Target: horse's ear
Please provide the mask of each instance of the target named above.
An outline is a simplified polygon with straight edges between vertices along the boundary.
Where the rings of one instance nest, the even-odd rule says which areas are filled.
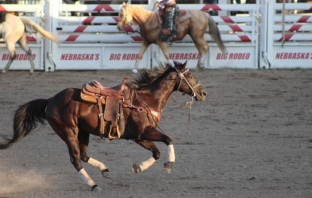
[[[187,68],[186,67],[188,60],[186,60],[183,64],[183,68]]]
[[[173,61],[175,66],[176,67],[180,69],[184,69],[186,66],[187,61],[184,63],[183,64],[177,61]]]
[[[183,68],[184,66],[185,65],[178,61],[173,61],[173,62],[175,66],[175,67],[179,67]]]
[[[124,1],[122,5],[125,6],[126,4]]]

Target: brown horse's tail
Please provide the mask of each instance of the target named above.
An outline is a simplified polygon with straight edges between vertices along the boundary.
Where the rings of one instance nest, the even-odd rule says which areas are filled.
[[[213,19],[210,14],[206,13],[205,13],[208,19],[209,31],[208,33],[210,34],[214,41],[215,41],[222,52],[223,53],[227,53],[226,47],[224,45],[223,41],[222,41],[219,29],[216,23]]]
[[[46,118],[45,113],[45,109],[47,105],[48,101],[47,99],[37,99],[20,106],[15,112],[13,123],[13,126],[14,134],[12,139],[9,139],[2,136],[7,142],[5,143],[0,143],[0,150],[6,149],[10,147],[15,143],[19,141],[26,136],[34,129],[39,125],[44,125],[44,121]]]
[[[34,21],[27,17],[22,17],[20,18],[22,22],[23,22],[25,26],[28,26],[40,33],[43,37],[52,41],[58,44],[59,42],[57,38],[51,33],[45,30],[41,27],[35,22]]]

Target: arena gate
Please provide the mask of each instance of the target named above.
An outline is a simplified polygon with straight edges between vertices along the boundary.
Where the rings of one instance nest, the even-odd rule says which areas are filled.
[[[267,68],[312,68],[312,33],[311,35],[312,27],[312,12],[312,3],[277,3],[270,1],[262,0],[261,5],[262,18],[261,25],[261,40],[266,42],[261,42],[260,67]]]
[[[29,17],[37,23],[42,26],[44,25],[43,20],[44,13],[43,8],[44,8],[42,4],[32,5],[18,5],[4,4],[0,4],[0,12],[12,12],[19,13],[25,15]],[[43,54],[44,52],[44,41],[40,34],[35,33],[34,30],[28,30],[27,38],[28,44],[32,51],[36,70],[44,70],[44,62],[45,62]],[[28,58],[24,51],[18,46],[16,44],[16,51],[17,55],[15,59],[10,68],[14,70],[29,70],[31,66],[30,65]],[[2,39],[0,43],[0,55],[1,59],[0,64],[0,71],[4,68],[7,63],[9,59],[9,54],[7,49]]]

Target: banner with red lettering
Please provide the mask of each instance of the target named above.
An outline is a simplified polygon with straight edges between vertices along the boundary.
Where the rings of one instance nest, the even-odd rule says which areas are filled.
[[[249,46],[237,45],[235,46],[227,47],[228,54],[222,54],[222,53],[217,46],[210,47],[209,54],[208,64],[207,68],[233,68],[252,69],[256,69],[258,68],[257,59],[257,50],[258,49],[253,46]]]
[[[69,46],[65,46],[58,49],[58,51],[53,55],[57,54],[56,58],[52,59],[54,60],[56,65],[57,65],[57,69],[79,70],[82,69],[98,69],[102,66],[102,62],[103,58],[101,54],[102,52],[102,48],[100,47],[92,47],[94,46],[83,47],[78,45],[74,48]]]
[[[256,56],[257,52],[255,47],[251,45],[247,46],[236,44],[238,45],[228,47],[226,44],[228,53],[224,55],[217,46],[211,45],[207,54],[206,55],[205,64],[205,68],[240,68],[257,69],[257,62],[256,64],[257,58]],[[189,68],[196,68],[199,57],[200,59],[197,49],[192,45],[174,43],[173,45],[168,47],[169,52],[169,56],[171,60],[182,62],[188,61],[187,66]],[[159,55],[161,61],[165,60],[163,53],[162,53],[159,48],[156,51]],[[153,65],[157,64],[156,59],[158,58],[153,56]]]
[[[127,46],[126,44],[122,47],[117,44],[112,45],[108,45],[102,44],[101,46],[94,44],[95,45],[84,46],[80,46],[76,43],[75,48],[71,46],[63,46],[58,49],[57,55],[54,59],[58,69],[71,70],[85,70],[96,69],[94,70],[103,69],[132,69],[134,66],[138,56],[138,53],[140,49],[140,45],[134,46]],[[147,50],[144,55],[139,68],[149,68],[150,66],[149,60],[150,54],[149,50]]]
[[[194,44],[189,45],[189,44],[174,43],[172,46],[167,46],[169,52],[169,56],[170,60],[176,61],[184,63],[186,60],[187,62],[187,67],[190,68],[195,68],[197,64],[199,57],[198,51],[197,50],[194,46]],[[157,66],[160,62],[167,62],[163,54],[163,53],[158,46],[154,48],[153,49],[153,55],[152,64],[153,66]]]
[[[16,46],[16,56],[13,62],[10,67],[10,70],[28,70],[32,67],[31,66],[29,59],[27,55],[21,48]],[[37,70],[44,70],[44,67],[42,57],[42,53],[41,48],[33,46],[32,46],[29,44],[28,44],[32,51],[32,55],[34,62],[36,71]],[[4,68],[8,62],[10,57],[10,55],[5,45],[4,44],[2,45],[1,43],[0,48],[0,59],[1,57],[0,66],[0,70],[4,69]]]
[[[299,68],[311,68],[312,64],[312,54],[311,47],[297,44],[298,45],[285,45],[283,48],[279,46],[274,46],[273,49],[273,53],[268,55],[268,59],[271,60],[271,68],[288,68],[286,67],[294,68],[298,67]]]
[[[127,46],[127,44],[125,44],[121,46],[107,46],[104,54],[104,58],[105,62],[104,63],[104,67],[107,69],[130,69],[134,68],[135,63],[138,57],[138,54],[140,50],[140,45],[142,44],[132,44],[131,46]],[[143,57],[139,65],[139,69],[146,68],[150,68],[150,58],[151,51],[150,53],[150,46],[143,55]]]

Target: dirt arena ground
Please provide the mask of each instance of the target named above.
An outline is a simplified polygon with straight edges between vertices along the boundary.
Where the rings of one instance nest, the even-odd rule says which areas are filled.
[[[193,72],[199,79],[209,93],[206,101],[193,103],[189,133],[188,130],[188,108],[176,109],[177,105],[190,100],[190,97],[174,93],[162,115],[161,129],[167,134],[181,139],[175,140],[176,162],[171,174],[167,174],[163,166],[167,156],[167,148],[163,143],[157,143],[162,154],[160,159],[147,171],[131,176],[132,163],[139,163],[149,158],[152,154],[131,141],[108,141],[92,136],[89,149],[89,155],[105,163],[110,168],[109,179],[103,178],[98,170],[87,164],[83,164],[88,173],[99,185],[104,190],[96,193],[90,191],[89,187],[85,185],[70,162],[66,146],[47,124],[45,128],[37,130],[9,149],[0,151],[0,197],[58,197],[80,197],[148,198],[186,197],[259,198],[312,198],[312,70],[242,70],[222,69],[220,70],[206,70],[200,73]],[[11,137],[13,112],[19,105],[34,99],[51,97],[65,88],[72,87],[80,88],[84,83],[96,79],[106,86],[116,85],[126,76],[133,78],[131,71],[57,71],[52,73],[38,72],[31,74],[26,71],[11,71],[6,74],[0,74],[0,133]]]

